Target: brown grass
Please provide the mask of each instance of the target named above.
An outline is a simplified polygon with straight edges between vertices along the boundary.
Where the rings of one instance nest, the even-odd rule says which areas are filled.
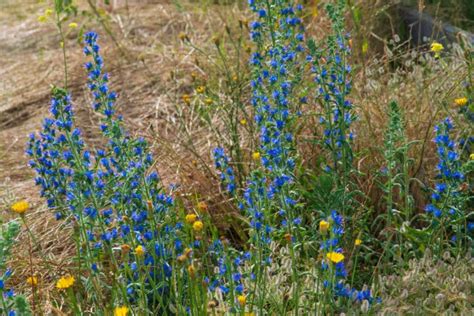
[[[178,39],[178,33],[184,32],[205,51],[212,49],[211,36],[222,35],[225,24],[235,27],[239,18],[248,16],[247,12],[234,5],[199,8],[189,3],[180,3],[182,8],[170,2],[155,2],[112,12],[105,19],[122,48],[117,47],[105,33],[96,20],[83,17],[75,18],[86,30],[95,29],[101,34],[101,44],[107,71],[111,73],[111,86],[120,96],[117,106],[124,116],[130,132],[147,137],[151,141],[157,167],[165,184],[180,183],[177,194],[186,197],[186,207],[193,208],[200,199],[207,202],[223,234],[229,235],[238,234],[238,229],[226,218],[234,214],[234,207],[222,196],[211,171],[210,152],[215,144],[207,129],[193,123],[191,114],[187,116],[195,151],[184,145],[185,136],[177,125],[176,108],[187,111],[179,101],[182,93],[192,93],[193,87],[189,74],[193,71],[208,79],[208,69],[198,53]],[[35,1],[22,1],[21,6],[11,0],[0,6],[0,19],[2,23],[0,35],[0,63],[4,65],[0,71],[0,206],[4,222],[12,218],[8,210],[10,203],[16,199],[27,198],[34,207],[25,219],[29,227],[39,239],[40,249],[29,250],[29,239],[24,228],[18,239],[12,264],[16,273],[12,281],[20,292],[32,293],[23,280],[32,273],[39,275],[43,313],[60,313],[53,306],[53,302],[61,304],[53,283],[69,266],[75,248],[69,237],[69,228],[56,221],[39,196],[33,180],[34,173],[26,166],[27,160],[23,153],[28,133],[40,129],[42,118],[47,115],[51,84],[62,85],[63,67],[58,35],[52,24],[39,24],[36,19],[45,10],[45,4],[39,4]],[[360,184],[372,201],[372,207],[378,207],[381,194],[375,187],[372,172],[382,166],[380,150],[386,122],[387,103],[396,98],[406,114],[408,139],[422,139],[411,152],[416,162],[412,169],[412,175],[428,185],[435,161],[431,141],[433,122],[439,119],[458,92],[458,82],[464,73],[459,63],[443,70],[432,60],[427,61],[435,68],[430,73],[416,67],[422,60],[399,70],[407,73],[392,74],[392,66],[398,55],[403,62],[406,50],[400,48],[393,57],[388,51],[391,43],[383,42],[378,44],[383,53],[377,62],[367,61],[355,73],[354,102],[360,106],[360,119],[356,127],[358,136],[355,150],[362,153],[356,164],[359,170],[366,173]],[[67,50],[71,87],[77,120],[90,146],[100,146],[101,142],[96,126],[97,118],[89,106],[91,102],[85,84],[84,57],[75,31],[68,31]],[[327,28],[327,19],[323,16],[307,17],[308,33],[320,37]],[[418,186],[412,188],[420,211],[425,200]],[[88,8],[85,1],[80,1],[80,8]],[[369,33],[374,30],[368,26],[365,31]]]

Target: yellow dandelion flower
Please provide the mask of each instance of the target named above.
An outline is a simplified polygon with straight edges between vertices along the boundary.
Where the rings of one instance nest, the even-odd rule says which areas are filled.
[[[136,255],[141,257],[142,256],[145,254],[145,248],[141,245],[137,246],[135,249],[135,253]]]
[[[124,306],[120,306],[122,307],[116,307],[114,310],[114,316],[127,316],[129,311],[128,307]]]
[[[330,252],[326,255],[329,260],[335,263],[338,263],[344,260],[344,255],[340,253],[336,252]]]
[[[463,98],[456,98],[454,101],[456,105],[461,107],[466,105],[468,101],[469,100],[465,97],[461,97]]]
[[[330,223],[324,220],[321,220],[319,224],[319,229],[321,233],[325,233],[328,231],[330,224]]]
[[[29,208],[29,204],[26,200],[23,200],[16,202],[11,206],[11,210],[16,213],[21,215],[25,213]]]
[[[237,296],[237,300],[240,305],[241,306],[245,306],[246,302],[246,296],[242,295],[238,295],[240,296]]]
[[[362,240],[360,239],[356,239],[354,243],[355,246],[360,246],[362,244]]]
[[[197,215],[193,213],[189,214],[188,213],[185,217],[185,221],[190,224],[193,224],[197,219]]]
[[[261,156],[259,152],[254,152],[252,155],[253,160],[259,160]]]
[[[200,94],[204,93],[205,89],[205,87],[203,86],[199,86],[196,88],[196,92]]]
[[[201,231],[203,228],[204,227],[203,222],[198,220],[199,221],[195,221],[193,225],[193,230],[197,232]]]
[[[440,53],[443,49],[444,51],[444,46],[442,44],[435,41],[436,42],[431,43],[430,50],[435,53],[435,56],[436,58],[440,56]]]
[[[67,289],[71,287],[74,283],[75,282],[75,278],[73,276],[67,275],[62,277],[57,281],[56,286],[56,288],[61,289]]]
[[[247,120],[245,119],[241,119],[240,122],[241,125],[247,125]]]
[[[69,28],[74,29],[78,27],[78,24],[74,22],[72,22],[68,24]]]
[[[38,282],[38,278],[35,276],[31,276],[26,279],[26,283],[32,286],[37,286]]]

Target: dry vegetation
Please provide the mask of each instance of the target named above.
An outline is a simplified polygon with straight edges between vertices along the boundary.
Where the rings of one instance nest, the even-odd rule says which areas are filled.
[[[111,73],[111,85],[119,94],[117,106],[133,133],[144,136],[152,142],[158,171],[166,184],[179,183],[179,192],[188,195],[191,207],[205,195],[216,222],[227,236],[239,231],[229,226],[224,219],[234,210],[220,194],[214,174],[209,170],[211,148],[215,145],[207,130],[194,123],[193,113],[185,113],[187,136],[179,125],[176,109],[183,106],[180,96],[193,93],[195,87],[190,73],[195,72],[202,80],[212,80],[213,36],[223,36],[227,25],[233,30],[239,29],[239,20],[245,20],[249,12],[235,4],[225,5],[208,4],[198,8],[192,3],[182,2],[149,1],[150,3],[109,11],[102,17],[114,35],[116,42],[103,31],[103,27],[93,15],[79,14],[75,20],[86,30],[95,29],[102,34],[102,50],[107,61],[107,71]],[[16,199],[27,197],[35,209],[27,215],[29,227],[36,235],[46,258],[40,256],[40,251],[33,249],[33,258],[28,257],[28,237],[25,229],[21,232],[12,264],[16,273],[13,281],[28,294],[29,289],[22,280],[33,264],[42,283],[40,295],[46,312],[56,312],[49,302],[56,276],[46,275],[47,266],[54,266],[59,274],[69,264],[74,245],[67,239],[67,233],[44,206],[34,185],[33,172],[27,167],[24,152],[27,135],[40,128],[43,117],[47,115],[51,84],[60,84],[63,74],[63,61],[57,33],[53,25],[39,23],[36,18],[44,11],[46,4],[35,1],[23,1],[21,6],[12,0],[0,3],[0,106],[0,208],[4,222],[10,218],[7,206]],[[425,202],[422,191],[430,182],[436,160],[431,139],[434,122],[440,119],[450,108],[465,70],[461,61],[455,58],[449,65],[436,63],[432,57],[411,49],[409,43],[400,41],[397,36],[386,42],[369,25],[364,30],[371,43],[368,53],[358,56],[361,66],[355,71],[353,101],[361,107],[356,129],[358,134],[355,150],[362,153],[357,159],[357,169],[363,173],[381,168],[381,154],[388,102],[396,98],[404,111],[407,121],[407,135],[410,140],[420,140],[412,148],[411,155],[415,161],[409,173],[419,180],[412,188],[418,211],[422,212]],[[86,105],[91,103],[86,89],[81,45],[78,41],[79,29],[67,30],[67,54],[72,94],[79,123],[83,128],[88,144],[99,143],[95,113]],[[367,175],[358,180],[369,198],[374,212],[380,212],[380,194],[371,176]],[[326,18],[314,12],[307,17],[308,32],[317,36],[325,29]],[[205,52],[210,52],[208,59],[178,38],[182,31]],[[304,162],[311,167],[314,152],[309,154]],[[79,8],[89,10],[87,2],[81,0]],[[186,143],[187,137],[194,139],[192,146]],[[386,7],[378,4],[370,10],[381,9]],[[458,48],[454,48],[454,56],[462,54]],[[394,73],[394,65],[400,66]]]

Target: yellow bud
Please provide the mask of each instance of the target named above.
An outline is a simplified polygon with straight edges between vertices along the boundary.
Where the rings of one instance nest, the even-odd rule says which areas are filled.
[[[72,22],[68,24],[69,28],[74,29],[78,27],[78,24],[74,22]]]
[[[322,234],[328,233],[327,232],[328,230],[330,225],[329,222],[325,221],[326,220],[321,220],[319,224],[319,229]]]
[[[240,305],[241,306],[245,306],[246,302],[246,296],[242,295],[238,295],[240,296],[237,296],[237,300]]]
[[[135,254],[140,257],[144,255],[145,253],[145,248],[141,245],[140,245],[136,247],[135,250]]]
[[[255,152],[252,154],[252,158],[255,160],[259,160],[261,156],[259,152]]]

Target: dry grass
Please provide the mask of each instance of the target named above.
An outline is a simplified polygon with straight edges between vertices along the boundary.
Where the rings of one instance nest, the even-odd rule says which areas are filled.
[[[212,48],[212,35],[222,35],[226,23],[233,27],[248,14],[236,5],[222,6],[212,5],[198,9],[190,3],[154,2],[112,12],[106,18],[121,47],[117,47],[101,28],[96,20],[81,16],[76,19],[86,30],[95,29],[102,33],[101,44],[107,71],[111,73],[111,87],[120,94],[117,106],[131,132],[147,137],[152,143],[158,169],[165,184],[180,183],[177,194],[186,195],[187,207],[192,208],[201,198],[206,200],[223,234],[232,235],[239,229],[227,224],[226,217],[232,215],[233,207],[222,197],[210,171],[210,150],[215,144],[207,129],[198,124],[179,99],[183,93],[192,93],[193,87],[189,74],[194,71],[204,78],[210,77],[205,62],[195,50],[178,40],[178,34],[183,31],[206,51]],[[32,273],[40,276],[41,298],[44,313],[58,313],[50,302],[59,300],[54,289],[54,281],[71,263],[74,246],[68,236],[69,228],[56,221],[40,199],[33,178],[33,172],[26,167],[27,160],[23,153],[28,134],[39,129],[43,117],[47,115],[51,84],[62,84],[63,67],[58,34],[51,24],[39,24],[36,19],[45,10],[45,4],[39,4],[35,1],[23,1],[21,6],[11,0],[0,6],[0,19],[2,23],[0,35],[0,63],[4,65],[0,71],[0,207],[4,221],[10,219],[8,205],[15,199],[26,198],[32,203],[33,209],[26,218],[29,227],[37,237],[42,249],[33,249],[30,256],[28,237],[24,228],[15,247],[15,256],[12,262],[15,272],[13,280],[20,292],[31,293],[23,280]],[[410,59],[402,49],[391,54],[387,48],[399,45],[386,42],[378,44],[384,52],[377,62],[371,60],[355,72],[354,102],[360,106],[360,119],[356,127],[358,134],[356,150],[362,153],[357,162],[359,170],[367,173],[381,167],[380,148],[386,123],[386,111],[389,100],[397,99],[407,117],[407,138],[423,140],[411,150],[416,162],[411,174],[427,185],[434,164],[433,147],[430,142],[433,123],[444,114],[457,92],[459,80],[464,74],[458,62],[447,68],[440,68],[433,59],[426,62],[432,70],[422,67],[423,59],[416,59],[397,74],[391,72],[394,59],[404,62]],[[98,119],[90,108],[90,97],[85,86],[85,71],[81,68],[84,60],[76,31],[70,31],[66,42],[72,92],[78,124],[84,132],[87,144],[100,147],[101,141],[95,123]],[[323,35],[328,25],[324,16],[307,16],[308,33],[318,36]],[[373,176],[367,175],[360,183],[376,208],[381,193],[374,188]],[[186,114],[189,134],[185,136],[178,124],[177,109]],[[425,202],[419,186],[412,188],[420,211]],[[192,149],[185,143],[186,137],[193,139]],[[80,8],[87,9],[86,1],[81,1]]]

